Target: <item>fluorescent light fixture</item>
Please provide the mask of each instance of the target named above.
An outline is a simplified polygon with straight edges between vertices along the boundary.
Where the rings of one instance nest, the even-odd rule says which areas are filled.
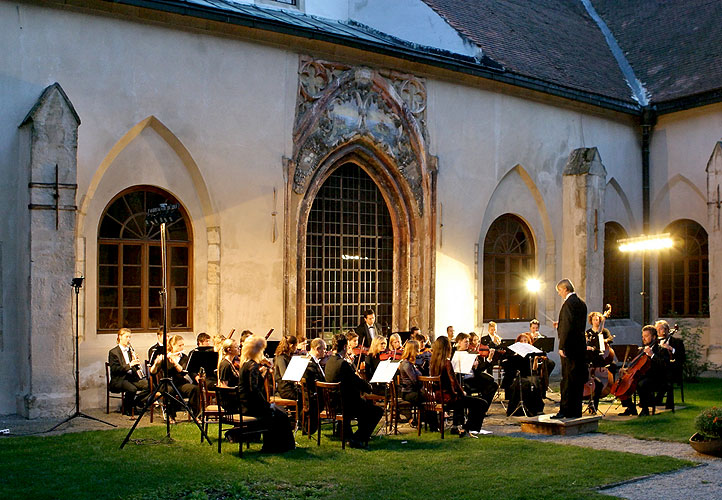
[[[669,233],[663,233],[665,234],[649,235],[642,235],[638,237],[629,238],[617,240],[621,252],[655,251],[667,249],[673,247],[673,241]]]
[[[368,260],[368,257],[363,257],[356,255],[351,255],[343,254],[342,257],[343,260]]]

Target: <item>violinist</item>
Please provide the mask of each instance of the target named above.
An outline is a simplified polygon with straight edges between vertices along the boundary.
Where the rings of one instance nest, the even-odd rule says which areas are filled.
[[[422,374],[415,362],[416,358],[419,353],[419,343],[415,340],[408,340],[405,345],[401,361],[399,367],[399,385],[402,399],[410,403],[415,407],[420,407],[422,400],[421,392],[422,388],[422,383],[418,380]],[[438,422],[433,416],[423,415],[424,421],[427,422],[433,433],[438,430]],[[416,424],[410,421],[410,425],[415,426]]]
[[[141,405],[149,393],[149,382],[141,376],[140,367],[140,362],[130,343],[131,335],[131,329],[121,328],[117,335],[117,345],[109,351],[108,356],[111,377],[109,386],[112,391],[124,393],[124,414],[128,416],[132,415],[133,408]]]
[[[291,425],[288,415],[278,407],[270,405],[266,398],[265,383],[264,384],[265,371],[261,364],[264,359],[263,353],[266,346],[266,341],[263,337],[252,335],[245,339],[241,351],[239,377],[239,395],[244,415],[255,417],[265,422],[268,430],[263,433],[263,442],[262,453],[277,453],[296,449]]]
[[[492,376],[486,373],[485,369],[487,365],[478,355],[472,367],[472,373],[469,375],[463,375],[463,388],[467,394],[479,393],[484,402],[482,409],[484,415],[487,412],[492,400],[498,389],[498,384],[494,381]],[[470,335],[465,333],[459,333],[456,338],[456,351],[468,351],[470,343]]]
[[[362,393],[372,392],[370,385],[358,376],[354,370],[345,360],[348,341],[345,335],[339,333],[334,336],[334,346],[336,353],[328,359],[325,369],[326,382],[340,382],[344,413],[350,418],[344,418],[344,436],[350,436],[350,447],[355,448],[367,449],[370,436],[383,415],[383,409],[372,402],[362,397]],[[351,421],[354,417],[358,423],[357,431],[352,434],[351,429]]]
[[[386,338],[382,336],[376,336],[373,340],[365,358],[365,377],[367,381],[371,380],[381,360],[381,354],[386,350],[387,344]],[[374,393],[384,394],[384,387],[374,387]]]
[[[531,319],[529,326],[529,330],[530,331],[526,332],[530,339],[530,343],[533,344],[540,338],[544,337],[540,332],[540,322],[536,319]],[[556,365],[554,361],[550,359],[546,356],[541,356],[538,361],[543,362],[544,378],[548,380],[549,375],[552,373]],[[537,361],[537,366],[539,363]],[[546,387],[545,390],[546,393]]]
[[[673,383],[681,383],[683,376],[683,369],[686,357],[684,342],[680,338],[672,336],[668,322],[664,320],[659,320],[655,322],[655,327],[657,331],[657,337],[659,345],[667,350],[670,359],[667,365],[667,373],[668,387],[666,393],[667,395],[665,409],[674,409],[674,396]]]
[[[321,338],[314,338],[310,343],[310,348],[309,353],[311,358],[304,373],[303,377],[308,395],[309,415],[309,434],[313,434],[318,429],[318,413],[312,410],[317,409],[317,400],[316,381],[325,381],[325,373],[320,361],[326,357],[326,346],[325,341]]]
[[[394,351],[402,351],[403,347],[402,346],[401,336],[397,333],[393,333],[389,338],[388,345],[389,350]]]
[[[347,340],[347,351],[344,359],[352,365],[356,371],[358,370],[362,356],[367,351],[368,345],[359,347],[359,336],[353,329],[346,332],[345,336]]]
[[[431,357],[431,350],[426,337],[417,327],[412,327],[411,331],[412,331],[411,339],[416,340],[419,344],[419,353],[417,354],[415,363],[423,375],[428,376],[429,372],[429,365]]]
[[[444,401],[453,412],[453,419],[454,425],[450,432],[461,437],[466,437],[477,434],[480,430],[483,422],[484,414],[483,410],[484,402],[478,398],[467,396],[463,389],[457,380],[450,360],[451,350],[450,340],[444,336],[440,336],[434,342],[432,348],[432,355],[430,363],[430,376],[440,376],[442,396]],[[464,418],[467,411],[469,416]]]
[[[193,413],[197,414],[199,409],[198,386],[191,383],[187,377],[186,367],[188,363],[189,357],[183,353],[184,345],[184,340],[182,336],[178,335],[173,335],[168,341],[168,352],[166,357],[162,354],[157,354],[155,361],[149,370],[151,374],[162,373],[162,367],[164,362],[166,363],[167,373],[173,384],[184,398],[188,398],[190,407]],[[166,409],[166,417],[171,424],[175,424],[175,419],[177,411],[180,406],[175,400],[169,399],[168,405]],[[166,389],[170,392],[170,388]]]
[[[604,356],[605,346],[613,343],[614,338],[608,329],[603,326],[603,321],[605,317],[596,310],[588,314],[588,321],[591,327],[585,331],[587,346],[587,360],[595,367],[605,366],[610,363],[605,362]],[[599,335],[602,334],[603,344],[600,344]]]
[[[274,360],[274,376],[277,386],[275,389],[280,396],[285,399],[298,400],[298,394],[295,383],[290,381],[284,381],[283,377],[292,357],[297,350],[297,340],[295,336],[284,336],[276,348]]]
[[[223,356],[218,367],[218,386],[227,388],[238,387],[239,381],[239,374],[238,370],[234,365],[234,361],[240,354],[240,350],[238,342],[232,339],[226,339],[221,343],[220,352]],[[228,409],[231,411],[234,409],[230,408]]]
[[[469,341],[469,349],[467,349],[471,352],[476,352],[479,350],[480,342],[480,335],[474,332],[470,332],[469,335],[470,336]]]
[[[657,341],[657,331],[653,325],[645,325],[642,330],[643,353],[640,355],[649,357],[651,362],[649,368],[645,373],[641,374],[636,386],[636,391],[639,397],[639,402],[641,409],[639,416],[649,416],[649,407],[654,405],[654,401],[655,393],[664,388],[666,383],[666,365],[669,361],[669,351],[661,347]],[[621,401],[621,404],[626,408],[624,412],[620,413],[620,416],[637,415],[637,408],[631,397]]]

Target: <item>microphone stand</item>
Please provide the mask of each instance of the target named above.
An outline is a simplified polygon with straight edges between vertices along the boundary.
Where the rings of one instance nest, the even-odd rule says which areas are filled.
[[[79,292],[84,279],[82,276],[78,278],[73,278],[71,282],[75,292],[75,324],[76,322],[74,351],[75,359],[75,410],[73,414],[50,429],[44,432],[50,432],[62,425],[78,417],[80,417],[99,422],[113,427],[117,427],[116,425],[83,413],[79,409],[79,352]]]

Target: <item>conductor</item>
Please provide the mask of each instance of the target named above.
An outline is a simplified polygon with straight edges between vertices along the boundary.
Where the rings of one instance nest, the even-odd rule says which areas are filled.
[[[563,301],[558,320],[554,325],[558,333],[562,373],[561,386],[561,399],[559,413],[551,417],[556,419],[565,418],[579,418],[582,414],[583,388],[588,376],[586,361],[586,347],[585,332],[587,309],[586,303],[575,294],[573,285],[570,280],[565,278],[559,281],[556,286],[557,292]]]

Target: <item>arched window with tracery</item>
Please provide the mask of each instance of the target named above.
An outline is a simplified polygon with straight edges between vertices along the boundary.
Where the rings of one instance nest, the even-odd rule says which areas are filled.
[[[98,310],[97,329],[99,333],[114,332],[123,327],[141,331],[156,330],[162,323],[162,307],[160,295],[162,284],[162,271],[159,226],[146,226],[145,221],[147,210],[158,206],[164,202],[174,204],[178,201],[167,192],[150,186],[137,186],[119,193],[106,207],[100,222],[98,234]],[[167,272],[168,294],[168,328],[180,331],[192,329],[192,237],[189,220],[185,211],[181,207],[181,218],[167,225],[168,268]]]
[[[674,315],[708,317],[709,313],[708,241],[708,237],[704,228],[695,221],[683,219],[673,222],[664,230],[672,235],[674,244],[671,249],[662,251],[659,256],[659,312],[661,316],[670,316]]]
[[[484,242],[483,273],[483,284],[484,298],[483,311],[484,321],[506,321],[529,320],[535,316],[535,297],[526,290],[526,281],[535,274],[535,249],[530,229],[522,219],[510,214],[505,214],[496,219],[489,228]]]
[[[628,254],[621,252],[617,240],[627,238],[627,234],[621,225],[615,222],[606,222],[605,227],[604,254],[603,295],[603,302],[612,306],[611,318],[630,318],[629,290],[629,259]]]

